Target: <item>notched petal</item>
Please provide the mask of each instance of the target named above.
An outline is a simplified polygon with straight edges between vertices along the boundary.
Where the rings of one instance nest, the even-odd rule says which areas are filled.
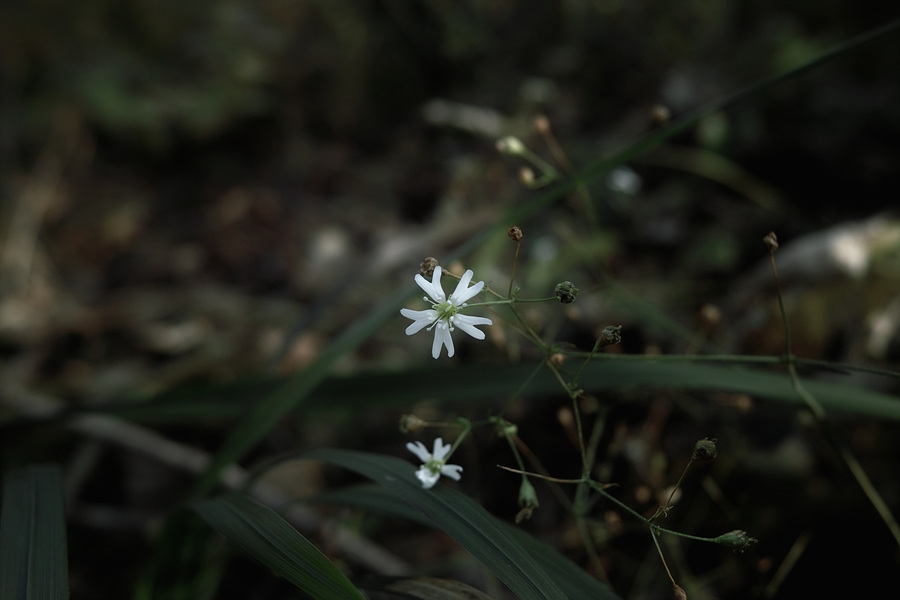
[[[454,356],[454,347],[451,335],[447,323],[438,321],[434,329],[434,340],[432,350],[432,354],[435,359],[439,358],[441,346],[446,346],[448,358]]]
[[[411,452],[417,456],[422,462],[427,462],[431,459],[431,455],[423,443],[419,441],[414,442],[410,442],[406,444],[406,448]]]
[[[462,467],[458,465],[449,464],[442,466],[441,473],[445,476],[458,481],[461,479],[461,473],[463,469]]]

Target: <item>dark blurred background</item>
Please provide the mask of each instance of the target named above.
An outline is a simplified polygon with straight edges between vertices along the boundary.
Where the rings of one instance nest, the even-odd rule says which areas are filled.
[[[259,373],[282,375],[302,371],[343,327],[400,285],[408,285],[424,256],[447,253],[516,204],[540,195],[516,180],[522,162],[496,152],[495,139],[514,134],[549,160],[552,156],[535,130],[534,117],[545,114],[575,169],[617,150],[659,127],[659,105],[674,117],[800,64],[847,38],[886,24],[900,14],[896,2],[742,1],[334,0],[91,0],[7,0],[0,5],[0,350],[5,416],[33,413],[8,399],[26,389],[63,408],[149,398],[188,385],[223,385]],[[591,264],[598,261],[627,289],[723,352],[779,354],[783,343],[760,238],[773,229],[784,242],[783,276],[794,313],[795,352],[801,356],[896,369],[900,363],[900,227],[895,210],[900,191],[900,36],[895,32],[700,122],[656,151],[587,185],[601,231],[585,231],[578,203],[563,200],[528,224],[519,273],[531,297],[568,278],[595,295],[564,322],[545,318],[566,340],[589,347],[598,326],[624,324],[627,353],[696,351],[696,340],[677,336],[635,307],[604,301]],[[115,538],[134,559],[110,556],[123,574],[100,584],[90,558],[75,555],[73,598],[123,597],[150,553],[143,521],[177,496],[171,474],[147,476],[147,466],[103,455],[88,464],[83,502],[120,506],[131,536]],[[884,575],[897,565],[889,543],[880,543],[873,562],[852,559],[865,543],[861,531],[885,533],[852,488],[839,497],[866,515],[859,531],[836,508],[834,538],[770,596],[849,597],[860,591],[856,577],[813,572],[842,558],[869,578],[864,597],[897,593]],[[809,450],[781,447],[797,435],[790,411],[757,415],[769,439],[747,442],[778,465],[784,455],[801,461],[778,494],[816,470],[818,499],[855,484],[805,462]],[[339,372],[401,368],[429,361],[427,339],[405,338],[399,321],[341,361]],[[761,597],[793,540],[785,539],[748,561],[751,577],[703,582],[724,597]],[[66,449],[73,441],[11,433],[2,444],[5,466]],[[341,420],[330,429],[292,423],[289,444],[354,446],[379,435],[352,437]],[[884,428],[863,424],[859,451],[873,455],[875,477],[889,473],[898,448]],[[612,558],[621,595],[647,599],[669,591],[641,583],[634,556]],[[509,277],[507,240],[470,257],[481,278],[503,282]],[[168,423],[165,434],[213,451],[225,433],[223,428]],[[459,362],[533,356],[496,335],[489,344],[460,351]],[[607,440],[611,453],[648,418],[646,404],[617,413],[621,438]],[[395,427],[396,410],[370,420],[372,430]],[[554,415],[547,406],[519,416],[539,423]],[[770,533],[784,523],[766,512]],[[284,597],[282,588],[252,597]],[[895,480],[886,492],[897,500]]]

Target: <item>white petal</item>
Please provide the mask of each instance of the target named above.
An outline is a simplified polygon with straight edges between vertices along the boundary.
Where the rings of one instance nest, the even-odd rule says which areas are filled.
[[[441,437],[437,437],[434,442],[434,450],[432,456],[435,460],[442,461],[452,447],[450,444],[444,445]]]
[[[434,486],[440,477],[440,473],[434,473],[424,465],[416,471],[416,476],[422,483],[424,489],[428,489]]]
[[[463,275],[460,279],[451,297],[458,297],[458,295],[466,291],[470,282],[474,275],[473,271],[469,268]]]
[[[423,443],[419,441],[407,443],[406,448],[411,452],[415,454],[423,463],[427,463],[431,459],[431,455]]]
[[[452,357],[454,354],[454,348],[448,325],[443,321],[438,321],[434,328],[434,340],[432,350],[432,354],[435,359],[439,357],[442,344],[447,347],[447,353],[448,357]]]
[[[487,318],[456,314],[452,319],[454,325],[475,339],[481,340],[485,338],[485,334],[474,326],[477,325],[492,325],[492,321]]]
[[[440,283],[441,269],[438,265],[434,270],[432,282],[428,282],[421,274],[416,274],[415,279],[416,283],[437,303],[441,302],[446,298]]]
[[[455,480],[458,481],[462,478],[460,474],[463,469],[461,466],[457,465],[447,464],[442,467],[441,472],[443,475]]]
[[[460,281],[456,289],[451,296],[451,301],[458,306],[466,302],[477,294],[483,289],[484,285],[483,281],[478,282],[470,288],[467,289],[468,284],[471,280],[473,276],[473,272],[471,270],[467,270],[460,280]]]
[[[406,329],[406,335],[412,335],[424,328],[428,326],[436,320],[438,315],[437,311],[431,309],[418,311],[404,308],[400,311],[402,316],[415,320],[414,323],[410,324]]]

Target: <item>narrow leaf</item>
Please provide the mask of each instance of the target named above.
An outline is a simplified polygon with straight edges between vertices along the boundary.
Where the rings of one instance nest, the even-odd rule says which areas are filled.
[[[364,596],[316,547],[275,512],[261,504],[241,494],[233,493],[195,504],[193,508],[207,523],[258,561],[317,600],[363,600]]]
[[[320,460],[352,470],[376,481],[389,491],[394,501],[400,499],[423,515],[431,525],[443,531],[484,564],[521,600],[556,599],[591,600],[617,597],[606,587],[584,575],[579,583],[585,583],[573,589],[566,581],[555,573],[551,562],[542,558],[553,553],[549,548],[541,547],[536,551],[530,542],[522,543],[530,537],[506,525],[491,515],[470,498],[448,486],[440,484],[431,490],[424,489],[414,475],[415,468],[411,463],[393,457],[343,450],[324,449],[305,454],[303,458]]]
[[[794,389],[789,374],[736,365],[721,361],[717,364],[693,357],[654,357],[623,355],[608,355],[593,360],[579,377],[579,386],[589,392],[612,390],[644,389],[648,390],[674,388],[734,392],[804,406],[804,402]],[[407,403],[438,397],[444,401],[478,401],[514,393],[533,369],[533,365],[487,366],[473,365],[460,368],[425,368],[396,373],[366,373],[346,378],[334,378],[326,381],[316,392],[310,403],[334,407],[382,403]],[[827,410],[843,411],[900,422],[900,397],[860,387],[852,378],[819,381],[804,376],[804,385]],[[530,380],[527,393],[533,396],[564,393],[558,381],[545,369]],[[748,359],[737,357],[735,363]]]
[[[514,539],[517,544],[532,556],[560,587],[569,599],[613,599],[617,598],[614,592],[604,584],[591,577],[588,573],[552,548],[541,542],[519,528],[494,517],[490,517]],[[377,512],[394,515],[428,526],[433,526],[432,521],[422,513],[412,507],[408,500],[386,485],[366,484],[317,495],[307,500],[308,502],[360,507]]]
[[[59,468],[54,465],[35,465],[11,471],[3,478],[3,500],[0,518],[0,597],[4,600],[52,600],[68,598],[66,527],[62,479]]]

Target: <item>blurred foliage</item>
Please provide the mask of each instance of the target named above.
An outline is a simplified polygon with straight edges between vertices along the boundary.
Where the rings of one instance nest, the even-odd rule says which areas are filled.
[[[198,473],[121,446],[130,439],[160,446],[175,441],[207,457],[220,450],[240,416],[261,402],[285,375],[313,389],[328,373],[314,371],[324,354],[338,376],[319,388],[314,403],[280,419],[245,465],[284,452],[327,445],[402,455],[392,400],[359,401],[360,389],[414,375],[415,409],[428,417],[498,410],[508,400],[501,389],[467,403],[437,402],[424,338],[406,338],[400,325],[342,335],[406,288],[424,255],[446,256],[503,214],[540,196],[515,181],[519,163],[495,151],[495,137],[512,133],[550,160],[532,119],[543,113],[576,170],[655,130],[653,107],[663,103],[675,118],[897,17],[893,3],[751,0],[626,1],[454,0],[121,0],[8,0],[0,4],[0,452],[4,470],[37,461],[60,462],[68,480],[71,596],[116,598],[164,589],[278,598],[294,592],[261,568],[208,543],[209,529],[175,509]],[[528,323],[564,344],[590,349],[598,328],[623,324],[623,353],[637,354],[710,352],[779,355],[784,341],[760,236],[774,228],[785,243],[779,259],[798,355],[897,370],[900,360],[900,225],[890,213],[900,195],[900,57],[897,32],[706,119],[676,139],[520,224],[526,232],[517,277],[529,296],[551,295],[554,284],[568,278],[583,290],[575,305],[529,308]],[[604,422],[597,470],[639,509],[652,510],[698,438],[715,432],[724,442],[714,470],[694,481],[672,516],[683,529],[716,536],[738,525],[762,540],[756,554],[733,558],[711,550],[667,548],[695,592],[727,597],[860,594],[890,596],[896,550],[856,488],[791,408],[745,395],[679,390],[647,392],[628,386],[603,393],[588,418]],[[670,590],[645,541],[601,505],[590,521],[618,592],[645,599]],[[514,412],[521,432],[554,473],[566,474],[575,463],[558,397],[542,388]],[[900,498],[894,471],[899,439],[890,423],[865,419],[842,397],[841,429],[888,499]],[[438,537],[388,520],[328,514],[436,572],[450,555],[467,575],[473,569]],[[499,318],[484,344],[461,349],[442,382],[466,375],[477,358],[486,380],[501,386],[494,363],[524,374],[535,352]],[[459,457],[468,465],[462,489],[494,514],[512,517],[515,497],[487,465],[510,464],[509,455],[485,434]],[[570,517],[542,487],[533,531],[584,564]],[[512,249],[504,235],[487,240],[466,258],[479,276],[505,289]],[[310,466],[278,481],[298,498],[347,479]],[[862,372],[849,381],[883,400],[898,391],[890,378]],[[124,420],[97,439],[108,406],[148,428]],[[844,374],[806,365],[819,390]],[[778,587],[772,582],[798,547],[801,557]],[[70,408],[86,408],[89,419],[63,418]],[[317,523],[303,534],[328,545]],[[263,373],[266,384],[240,383]]]

